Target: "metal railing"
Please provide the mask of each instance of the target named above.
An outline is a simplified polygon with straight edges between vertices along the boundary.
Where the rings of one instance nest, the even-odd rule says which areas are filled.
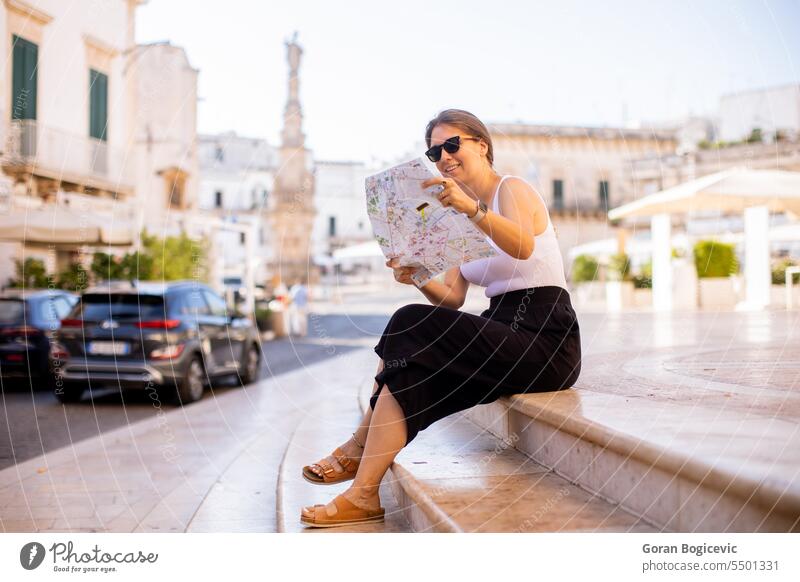
[[[3,129],[2,160],[4,165],[31,168],[31,172],[52,178],[86,185],[92,187],[114,190],[132,190],[134,183],[134,160],[133,155],[126,156],[124,152],[110,146],[104,141],[84,136],[77,135],[45,125],[34,120],[11,120]]]

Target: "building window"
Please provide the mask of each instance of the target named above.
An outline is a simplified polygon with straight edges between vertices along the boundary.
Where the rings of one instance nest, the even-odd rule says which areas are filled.
[[[335,237],[336,235],[336,217],[334,216],[329,216],[329,237]]]
[[[359,221],[358,226],[359,230],[363,230],[364,225],[363,221]]]
[[[553,181],[553,205],[554,209],[564,209],[563,196],[563,180],[557,179]]]
[[[215,148],[215,157],[216,161],[220,162],[224,162],[224,151],[221,145],[216,145]]]
[[[218,190],[216,191],[215,192],[215,200],[214,204],[215,208],[222,208],[223,204],[223,192],[219,190]]]
[[[601,180],[599,183],[599,207],[603,210],[607,211],[609,207],[609,182],[606,180]]]
[[[89,133],[90,137],[103,141],[107,141],[108,111],[108,76],[91,68],[89,74],[89,92],[90,100],[89,123]]]
[[[175,209],[185,209],[184,184],[183,180],[176,180],[167,186],[169,193],[169,207]]]
[[[179,168],[175,167],[171,167],[158,172],[164,181],[169,208],[182,210],[188,208],[188,202],[185,191],[188,174]]]
[[[240,244],[243,245],[245,244],[246,236],[247,235],[243,232],[240,232]]]
[[[35,120],[37,116],[36,106],[37,102],[37,71],[38,49],[37,45],[18,36],[12,35],[13,49],[12,98],[12,119],[19,120]]]

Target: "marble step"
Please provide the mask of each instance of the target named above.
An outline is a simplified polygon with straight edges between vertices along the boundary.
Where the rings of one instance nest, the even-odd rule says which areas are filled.
[[[390,483],[397,500],[413,530],[419,532],[598,532],[657,531],[653,526],[617,506],[589,493],[514,449],[511,442],[501,440],[472,423],[461,413],[442,420],[419,434],[412,444],[398,455],[385,481]],[[361,410],[366,410],[372,386],[366,386],[360,395]]]
[[[635,383],[624,386],[626,394],[603,393],[589,388],[537,394],[516,395],[467,411],[469,419],[514,446],[516,450],[559,475],[649,521],[663,530],[685,532],[787,532],[800,530],[800,464],[797,459],[800,448],[800,434],[797,423],[777,413],[751,412],[756,406],[719,405],[716,398],[706,405],[695,390],[693,396],[676,385],[663,387],[663,392],[654,391],[652,386],[639,389]],[[747,392],[727,393],[728,401],[747,397]]]
[[[360,419],[360,411],[351,387],[348,392],[338,391],[311,408],[304,409],[304,416],[293,433],[280,466],[277,487],[277,532],[332,533],[338,532],[379,533],[384,532],[399,533],[409,531],[409,525],[396,503],[386,480],[380,490],[381,502],[386,511],[384,523],[328,528],[309,528],[300,522],[301,507],[310,505],[327,503],[347,488],[350,482],[324,486],[307,482],[302,476],[302,467],[325,457],[350,436]]]

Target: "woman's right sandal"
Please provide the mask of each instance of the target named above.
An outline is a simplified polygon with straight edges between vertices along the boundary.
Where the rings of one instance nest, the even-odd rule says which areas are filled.
[[[340,494],[332,501],[333,508],[329,510],[327,506],[320,504],[302,508],[300,522],[311,527],[333,527],[383,522],[385,517],[385,509],[381,507],[376,510],[368,510],[357,506]]]
[[[360,461],[346,456],[342,450],[337,447],[334,451],[332,455],[339,463],[344,471],[338,473],[331,463],[324,459],[316,463],[303,467],[302,473],[305,480],[317,484],[330,485],[350,480],[355,477]],[[353,441],[359,446],[363,448],[353,436]]]

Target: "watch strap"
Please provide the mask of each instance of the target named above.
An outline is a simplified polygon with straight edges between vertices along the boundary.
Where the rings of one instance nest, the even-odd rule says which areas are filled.
[[[477,223],[481,221],[486,215],[488,211],[488,206],[482,201],[478,201],[478,207],[477,211],[474,216],[469,217],[472,222]]]

